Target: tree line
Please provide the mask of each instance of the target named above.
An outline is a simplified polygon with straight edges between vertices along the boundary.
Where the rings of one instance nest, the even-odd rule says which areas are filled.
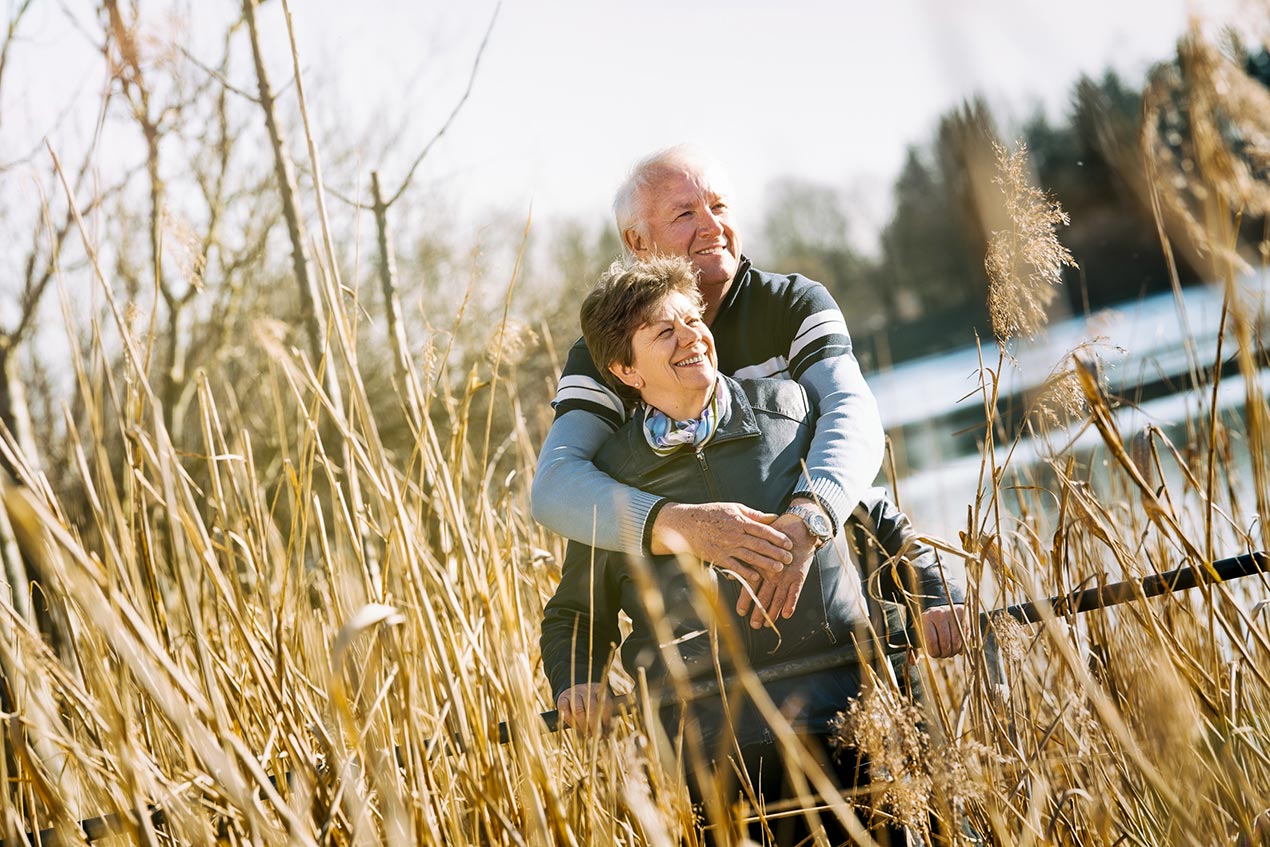
[[[934,354],[991,334],[984,257],[991,233],[1007,225],[993,202],[992,144],[1005,138],[985,99],[977,97],[941,116],[929,142],[910,146],[891,191],[892,216],[882,230],[876,255],[864,254],[849,243],[849,218],[843,193],[833,186],[784,178],[772,185],[757,259],[766,267],[796,270],[826,283],[845,309],[861,362],[867,371],[914,357]],[[1177,56],[1159,63],[1145,82],[1135,86],[1110,69],[1098,77],[1082,77],[1072,86],[1068,113],[1056,122],[1039,111],[1021,125],[1016,137],[1027,145],[1036,183],[1058,201],[1072,221],[1058,234],[1075,258],[1078,267],[1066,268],[1057,314],[1080,314],[1170,289],[1175,278],[1182,287],[1213,279],[1210,243],[1185,223],[1202,222],[1204,197],[1187,196],[1187,176],[1200,168],[1191,126],[1188,94],[1215,48],[1193,34],[1179,44]],[[1228,103],[1214,115],[1226,141],[1242,159],[1252,183],[1266,182],[1266,149],[1258,146],[1257,116]],[[1250,51],[1233,38],[1222,54],[1264,93],[1270,85],[1270,54],[1263,48]],[[1266,243],[1265,209],[1246,202],[1238,249],[1248,266],[1256,266]],[[1149,168],[1150,150],[1143,145],[1157,145],[1171,157],[1177,171],[1153,180]],[[1169,260],[1151,198],[1156,191],[1165,233],[1178,248]],[[1165,108],[1149,109],[1143,95],[1152,87],[1166,90]]]

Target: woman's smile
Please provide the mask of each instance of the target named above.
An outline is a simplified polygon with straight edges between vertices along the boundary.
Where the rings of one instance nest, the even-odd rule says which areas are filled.
[[[630,365],[614,365],[614,372],[625,382],[638,390],[645,403],[660,410],[675,420],[689,420],[700,415],[712,392],[717,378],[717,357],[712,336],[696,304],[681,293],[673,292],[652,309],[646,322],[635,330],[631,340],[632,360]]]

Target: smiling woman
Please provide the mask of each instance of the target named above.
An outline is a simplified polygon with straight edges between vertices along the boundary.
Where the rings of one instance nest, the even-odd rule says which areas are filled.
[[[632,269],[615,262],[604,277],[609,283],[603,297],[598,286],[583,302],[580,318],[587,346],[595,361],[607,363],[610,373],[619,380],[612,387],[628,405],[635,405],[656,370],[675,372],[674,365],[702,354],[709,365],[711,386],[717,362],[713,341],[702,321],[703,300],[697,289],[693,267],[683,258],[655,257]]]
[[[690,281],[688,291],[672,291],[653,309],[646,322],[637,328],[631,338],[632,361],[628,364],[613,362],[608,367],[623,383],[640,392],[647,403],[678,421],[699,417],[713,392],[717,376],[717,360],[713,340],[704,323],[699,295],[693,296],[695,288]]]

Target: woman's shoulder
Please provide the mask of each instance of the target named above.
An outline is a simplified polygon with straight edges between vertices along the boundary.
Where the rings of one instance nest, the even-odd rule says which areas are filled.
[[[776,378],[746,378],[738,380],[729,380],[736,390],[736,394],[743,398],[754,411],[779,415],[797,420],[803,420],[812,414],[812,405],[805,389],[801,384],[793,380]]]
[[[643,420],[643,410],[636,410],[601,446],[595,457],[594,462],[597,468],[621,482],[633,467],[637,466],[651,454],[642,432]]]

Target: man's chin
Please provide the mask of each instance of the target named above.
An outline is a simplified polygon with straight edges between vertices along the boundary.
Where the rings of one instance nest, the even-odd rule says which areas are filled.
[[[733,262],[711,262],[704,264],[697,264],[699,286],[714,286],[723,285],[732,281],[739,266]]]

